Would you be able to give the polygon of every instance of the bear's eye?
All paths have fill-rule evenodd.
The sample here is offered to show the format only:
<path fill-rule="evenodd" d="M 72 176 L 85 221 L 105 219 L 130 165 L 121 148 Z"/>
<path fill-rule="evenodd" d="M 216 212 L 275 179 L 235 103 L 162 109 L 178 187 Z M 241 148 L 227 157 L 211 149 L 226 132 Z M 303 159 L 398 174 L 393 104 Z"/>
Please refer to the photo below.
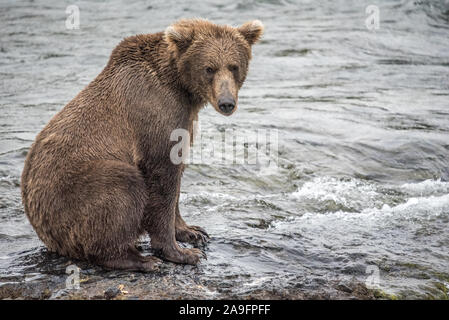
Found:
<path fill-rule="evenodd" d="M 209 67 L 206 68 L 206 73 L 210 75 L 214 74 L 215 70 L 213 68 Z"/>
<path fill-rule="evenodd" d="M 230 71 L 233 72 L 237 72 L 238 70 L 238 66 L 236 65 L 230 65 L 229 68 Z"/>

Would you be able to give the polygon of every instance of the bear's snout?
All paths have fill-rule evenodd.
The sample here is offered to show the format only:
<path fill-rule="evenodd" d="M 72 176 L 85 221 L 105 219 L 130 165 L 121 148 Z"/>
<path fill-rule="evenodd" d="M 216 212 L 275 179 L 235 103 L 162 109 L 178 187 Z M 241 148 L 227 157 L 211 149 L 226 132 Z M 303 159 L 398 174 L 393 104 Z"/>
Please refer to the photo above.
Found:
<path fill-rule="evenodd" d="M 237 108 L 238 93 L 238 89 L 235 82 L 232 77 L 232 75 L 228 70 L 223 70 L 218 72 L 216 76 L 215 83 L 213 88 L 214 92 L 212 96 L 217 98 L 210 101 L 217 111 L 223 115 L 228 116 L 232 114 Z"/>
<path fill-rule="evenodd" d="M 232 114 L 235 107 L 235 99 L 231 96 L 225 96 L 218 99 L 218 106 L 221 111 L 226 115 L 228 115 Z"/>

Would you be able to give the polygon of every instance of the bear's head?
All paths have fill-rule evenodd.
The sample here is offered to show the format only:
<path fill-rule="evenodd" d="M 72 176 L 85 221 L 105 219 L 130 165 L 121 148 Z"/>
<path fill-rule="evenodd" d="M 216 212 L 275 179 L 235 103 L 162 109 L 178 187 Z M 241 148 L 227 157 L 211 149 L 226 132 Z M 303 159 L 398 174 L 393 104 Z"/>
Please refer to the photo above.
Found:
<path fill-rule="evenodd" d="M 249 61 L 251 57 L 251 46 L 259 40 L 263 31 L 263 24 L 258 20 L 250 21 L 237 28 L 225 25 L 221 26 L 202 19 L 191 19 L 187 20 L 181 20 L 165 29 L 164 38 L 168 45 L 168 49 L 177 66 L 182 84 L 186 89 L 202 101 L 211 103 L 219 113 L 229 116 L 237 109 L 238 91 L 241 87 L 247 75 Z"/>

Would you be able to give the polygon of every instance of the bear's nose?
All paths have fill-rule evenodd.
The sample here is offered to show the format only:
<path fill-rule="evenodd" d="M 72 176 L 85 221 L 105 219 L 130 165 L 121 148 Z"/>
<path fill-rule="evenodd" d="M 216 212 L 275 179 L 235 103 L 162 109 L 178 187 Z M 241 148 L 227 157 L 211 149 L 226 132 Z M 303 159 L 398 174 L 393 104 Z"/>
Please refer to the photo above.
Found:
<path fill-rule="evenodd" d="M 232 112 L 235 107 L 235 101 L 233 98 L 229 97 L 224 97 L 226 98 L 220 98 L 218 102 L 218 106 L 221 111 L 227 114 Z"/>

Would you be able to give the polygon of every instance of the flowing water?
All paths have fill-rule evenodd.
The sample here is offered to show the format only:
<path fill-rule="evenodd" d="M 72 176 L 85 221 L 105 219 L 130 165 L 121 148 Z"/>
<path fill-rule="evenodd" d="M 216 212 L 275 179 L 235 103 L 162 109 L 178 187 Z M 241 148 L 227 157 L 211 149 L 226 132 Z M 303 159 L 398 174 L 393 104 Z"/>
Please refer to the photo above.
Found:
<path fill-rule="evenodd" d="M 0 12 L 0 286 L 11 290 L 36 285 L 37 290 L 63 288 L 65 267 L 72 262 L 48 254 L 25 217 L 20 196 L 20 176 L 26 154 L 36 135 L 51 118 L 102 70 L 112 49 L 124 36 L 161 31 L 174 20 L 185 17 L 205 17 L 215 22 L 236 25 L 255 18 L 262 20 L 266 28 L 263 40 L 253 48 L 253 58 L 247 80 L 240 93 L 238 111 L 231 117 L 222 117 L 209 106 L 199 114 L 203 132 L 222 132 L 229 127 L 240 133 L 246 130 L 278 130 L 278 154 L 270 154 L 273 166 L 242 164 L 225 165 L 215 161 L 191 164 L 184 173 L 180 209 L 187 222 L 205 227 L 213 238 L 205 249 L 209 258 L 196 268 L 166 264 L 164 271 L 153 275 L 136 274 L 110 273 L 81 264 L 83 277 L 92 279 L 80 288 L 98 285 L 109 279 L 108 285 L 122 281 L 145 297 L 145 288 L 176 287 L 179 297 L 245 297 L 264 290 L 280 297 L 297 297 L 318 294 L 324 297 L 354 296 L 354 282 L 377 288 L 383 297 L 448 298 L 449 281 L 449 1 L 375 1 L 379 11 L 379 29 L 365 23 L 371 12 L 365 12 L 371 1 L 289 1 L 285 0 L 247 1 L 76 1 L 80 11 L 80 29 L 66 30 L 66 8 L 71 1 L 1 1 Z M 144 238 L 141 246 L 149 249 Z"/>

